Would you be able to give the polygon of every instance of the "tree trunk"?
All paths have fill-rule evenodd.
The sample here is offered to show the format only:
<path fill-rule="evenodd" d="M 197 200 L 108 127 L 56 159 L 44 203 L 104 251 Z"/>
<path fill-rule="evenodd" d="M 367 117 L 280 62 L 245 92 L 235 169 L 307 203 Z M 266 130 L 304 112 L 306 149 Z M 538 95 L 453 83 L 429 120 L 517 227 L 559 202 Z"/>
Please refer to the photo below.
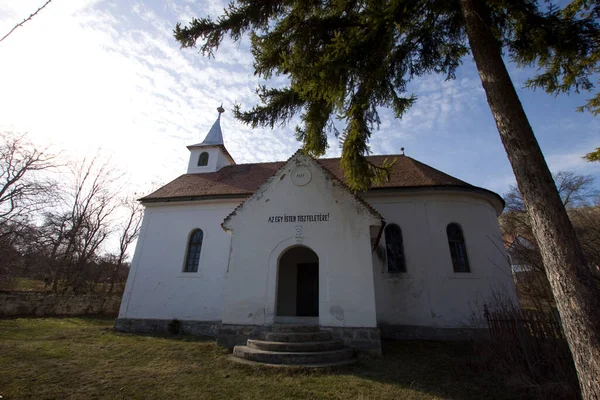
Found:
<path fill-rule="evenodd" d="M 562 203 L 552 177 L 502 59 L 500 45 L 491 32 L 484 1 L 477 0 L 460 0 L 470 46 L 488 102 L 514 173 L 518 187 L 523 196 L 535 237 L 538 243 L 547 276 L 562 320 L 565 333 L 575 364 L 583 399 L 600 399 L 600 300 L 597 295 L 590 268 L 586 264 L 584 256 L 574 230 Z"/>

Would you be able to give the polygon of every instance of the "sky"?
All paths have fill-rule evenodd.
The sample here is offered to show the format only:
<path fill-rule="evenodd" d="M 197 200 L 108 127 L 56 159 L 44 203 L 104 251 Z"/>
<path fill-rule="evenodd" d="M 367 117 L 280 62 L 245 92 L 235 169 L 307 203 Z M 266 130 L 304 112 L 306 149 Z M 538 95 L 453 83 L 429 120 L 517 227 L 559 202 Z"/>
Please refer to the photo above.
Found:
<path fill-rule="evenodd" d="M 238 164 L 286 160 L 301 146 L 294 138 L 294 126 L 254 130 L 236 121 L 230 111 L 236 102 L 246 109 L 258 103 L 254 88 L 263 81 L 254 76 L 248 39 L 239 44 L 224 42 L 213 59 L 205 58 L 195 49 L 181 49 L 171 33 L 177 22 L 187 23 L 194 16 L 219 16 L 225 5 L 224 1 L 159 0 L 151 1 L 81 0 L 55 0 L 0 44 L 0 129 L 28 134 L 37 145 L 48 146 L 74 159 L 92 156 L 99 152 L 126 175 L 131 192 L 144 194 L 186 172 L 189 153 L 185 146 L 202 141 L 217 117 L 216 108 L 222 103 L 226 110 L 221 122 L 226 147 Z M 472 60 L 468 55 L 453 81 L 444 81 L 444 76 L 428 76 L 413 82 L 408 89 L 419 97 L 416 104 L 400 121 L 387 109 L 381 110 L 382 125 L 373 134 L 370 144 L 373 154 L 398 154 L 403 146 L 407 155 L 472 184 L 503 194 L 515 181 Z M 587 163 L 582 156 L 600 145 L 600 118 L 574 111 L 590 94 L 554 97 L 543 92 L 523 89 L 524 81 L 536 71 L 519 69 L 509 63 L 510 73 L 548 163 L 552 171 L 567 170 L 596 177 L 596 187 L 600 189 L 600 164 Z M 4 0 L 0 5 L 0 37 L 43 4 L 45 0 Z M 338 140 L 330 137 L 327 157 L 338 157 L 340 152 Z M 282 77 L 275 84 L 286 83 Z"/>

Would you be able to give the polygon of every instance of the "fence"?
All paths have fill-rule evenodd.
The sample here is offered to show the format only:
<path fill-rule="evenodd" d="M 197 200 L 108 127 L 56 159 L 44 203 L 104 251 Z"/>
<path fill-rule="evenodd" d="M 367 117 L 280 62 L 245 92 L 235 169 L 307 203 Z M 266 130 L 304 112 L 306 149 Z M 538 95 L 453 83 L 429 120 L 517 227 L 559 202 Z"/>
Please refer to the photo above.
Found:
<path fill-rule="evenodd" d="M 508 309 L 494 310 L 492 311 L 486 308 L 484 314 L 488 324 L 490 334 L 492 341 L 497 341 L 503 339 L 507 336 L 520 337 L 528 337 L 535 340 L 560 340 L 564 339 L 564 335 L 558 314 L 555 312 L 549 313 L 531 310 Z"/>
<path fill-rule="evenodd" d="M 494 310 L 484 309 L 484 315 L 488 324 L 491 341 L 489 348 L 493 357 L 495 368 L 503 369 L 522 382 L 526 382 L 531 391 L 529 398 L 578 398 L 578 384 L 577 377 L 570 351 L 563 332 L 558 314 L 506 307 Z M 560 393 L 555 392 L 560 389 Z"/>

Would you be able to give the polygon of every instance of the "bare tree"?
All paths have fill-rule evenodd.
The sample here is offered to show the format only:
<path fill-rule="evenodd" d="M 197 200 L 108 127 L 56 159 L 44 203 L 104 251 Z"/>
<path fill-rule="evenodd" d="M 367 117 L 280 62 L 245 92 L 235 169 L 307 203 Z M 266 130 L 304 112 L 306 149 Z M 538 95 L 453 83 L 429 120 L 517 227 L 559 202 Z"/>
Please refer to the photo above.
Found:
<path fill-rule="evenodd" d="M 576 208 L 569 211 L 569 213 L 585 254 L 600 288 L 600 200 L 595 205 Z"/>
<path fill-rule="evenodd" d="M 41 176 L 40 172 L 55 169 L 58 165 L 56 155 L 49 153 L 47 148 L 38 149 L 29 141 L 25 135 L 19 135 L 3 131 L 0 135 L 0 224 L 5 224 L 16 220 L 44 208 L 49 205 L 49 200 L 56 192 L 56 183 L 46 176 Z"/>
<path fill-rule="evenodd" d="M 100 163 L 98 155 L 91 160 L 85 160 L 73 166 L 71 170 L 73 181 L 63 193 L 63 208 L 47 213 L 44 226 L 50 250 L 48 256 L 53 276 L 53 290 L 58 290 L 59 286 L 72 288 L 76 290 L 83 288 L 89 280 L 94 281 L 90 275 L 90 266 L 98 261 L 98 257 L 101 247 L 113 229 L 112 224 L 115 211 L 118 207 L 117 197 L 119 176 L 107 163 Z"/>
<path fill-rule="evenodd" d="M 65 165 L 58 165 L 57 156 L 49 153 L 47 149 L 36 148 L 25 136 L 5 132 L 1 134 L 0 151 L 0 280 L 3 288 L 11 288 L 11 280 L 17 277 L 24 277 L 47 280 L 53 290 L 95 291 L 100 287 L 110 293 L 120 290 L 126 276 L 129 249 L 138 236 L 141 222 L 142 206 L 131 199 L 122 199 L 122 176 L 106 162 L 102 162 L 99 156 Z M 106 252 L 107 240 L 111 237 L 118 241 L 116 250 L 111 254 Z M 49 171 L 61 171 L 62 182 L 58 183 L 49 178 Z"/>
<path fill-rule="evenodd" d="M 591 176 L 578 175 L 571 171 L 560 171 L 553 175 L 554 180 L 564 205 L 569 208 L 589 205 L 590 201 L 598 195 L 598 191 L 593 188 L 594 178 Z"/>
<path fill-rule="evenodd" d="M 540 251 L 536 242 L 529 217 L 525 210 L 522 197 L 516 186 L 511 186 L 509 192 L 505 194 L 506 210 L 500 217 L 500 224 L 508 251 L 511 256 L 513 265 L 519 265 L 521 270 L 516 273 L 518 293 L 526 298 L 526 302 L 545 309 L 549 306 L 554 306 L 554 300 L 545 271 Z M 586 259 L 590 267 L 597 277 L 600 263 L 600 205 L 592 206 L 592 202 L 599 194 L 593 189 L 594 177 L 578 175 L 570 171 L 560 171 L 553 175 L 563 204 L 568 208 L 568 214 L 576 232 Z"/>
<path fill-rule="evenodd" d="M 32 217 L 50 204 L 50 199 L 54 198 L 56 191 L 56 183 L 45 174 L 57 167 L 57 156 L 49 152 L 47 148 L 40 149 L 35 147 L 24 134 L 15 134 L 11 132 L 0 132 L 0 279 L 3 283 L 3 287 L 10 288 L 15 277 L 22 270 L 24 260 L 22 256 L 32 240 L 37 237 L 33 232 L 35 228 L 31 221 Z"/>
<path fill-rule="evenodd" d="M 108 290 L 108 294 L 112 294 L 119 277 L 124 275 L 118 275 L 126 266 L 126 262 L 129 257 L 129 248 L 138 238 L 142 220 L 143 212 L 143 205 L 134 199 L 129 198 L 122 201 L 122 207 L 125 209 L 126 215 L 123 222 L 120 227 L 119 242 L 119 247 L 118 252 L 115 257 L 115 261 L 113 267 L 110 280 L 110 285 Z"/>
<path fill-rule="evenodd" d="M 594 178 L 590 176 L 579 175 L 571 171 L 560 171 L 553 174 L 553 178 L 564 206 L 567 207 L 575 207 L 589 205 L 591 200 L 598 196 L 598 192 L 593 188 Z M 522 196 L 517 186 L 511 185 L 508 192 L 503 195 L 506 203 L 506 211 L 512 211 L 525 212 L 525 207 Z"/>
<path fill-rule="evenodd" d="M 534 308 L 540 311 L 546 312 L 555 307 L 554 297 L 552 291 L 545 273 L 542 257 L 535 241 L 531 241 L 522 236 L 507 235 L 506 242 L 507 251 L 509 255 L 509 260 L 513 269 L 513 275 L 521 306 L 524 308 Z"/>

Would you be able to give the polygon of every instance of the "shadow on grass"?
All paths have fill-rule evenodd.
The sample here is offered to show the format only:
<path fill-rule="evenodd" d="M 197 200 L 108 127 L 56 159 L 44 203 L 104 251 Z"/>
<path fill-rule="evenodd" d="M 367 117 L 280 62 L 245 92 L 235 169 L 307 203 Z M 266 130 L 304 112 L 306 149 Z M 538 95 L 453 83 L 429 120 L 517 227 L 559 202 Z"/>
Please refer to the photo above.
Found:
<path fill-rule="evenodd" d="M 356 364 L 343 367 L 318 369 L 304 368 L 277 368 L 261 366 L 252 366 L 231 363 L 230 367 L 250 376 L 274 379 L 285 377 L 312 378 L 318 379 L 329 376 L 339 376 L 352 377 L 389 386 L 390 394 L 405 390 L 443 398 L 460 400 L 490 398 L 495 399 L 511 399 L 528 398 L 522 394 L 505 387 L 502 377 L 496 375 L 485 366 L 485 361 L 475 353 L 472 342 L 405 341 L 383 341 L 383 356 L 379 357 L 361 355 Z M 191 342 L 214 343 L 215 339 L 211 337 L 203 337 L 178 334 L 144 333 L 124 333 L 114 331 L 119 336 L 158 338 L 183 342 Z M 227 349 L 221 347 L 219 353 L 224 356 L 229 353 Z M 225 364 L 231 361 L 222 360 Z"/>
<path fill-rule="evenodd" d="M 181 342 L 190 342 L 215 343 L 215 338 L 210 336 L 193 335 L 183 334 L 174 334 L 158 332 L 124 332 L 114 329 L 114 327 L 110 327 L 105 329 L 111 332 L 118 336 L 136 338 L 136 337 L 143 338 L 157 338 L 176 341 Z"/>
<path fill-rule="evenodd" d="M 82 318 L 0 320 L 0 332 L 7 331 L 0 339 L 0 352 L 5 358 L 0 357 L 0 370 L 4 369 L 13 398 L 59 398 L 65 387 L 77 387 L 77 398 L 158 398 L 197 398 L 198 393 L 204 393 L 205 398 L 277 399 L 282 398 L 306 399 L 311 398 L 335 399 L 346 398 L 377 399 L 515 399 L 528 397 L 507 388 L 501 377 L 495 376 L 469 343 L 415 342 L 383 342 L 383 357 L 361 356 L 355 366 L 323 370 L 274 368 L 240 365 L 227 360 L 228 350 L 216 346 L 214 338 L 183 335 L 125 333 L 114 331 L 112 319 Z M 49 384 L 31 386 L 23 381 L 23 377 L 36 382 L 42 374 Z M 87 382 L 85 387 L 76 386 L 81 382 Z"/>
<path fill-rule="evenodd" d="M 350 373 L 365 379 L 412 389 L 446 398 L 458 399 L 507 398 L 513 399 L 518 397 L 516 393 L 508 393 L 504 386 L 501 378 L 486 370 L 484 363 L 475 353 L 472 344 L 467 342 L 402 341 L 383 341 L 383 357 L 362 357 L 359 363 Z"/>
<path fill-rule="evenodd" d="M 522 399 L 529 398 L 526 393 L 513 386 L 506 386 L 507 377 L 500 375 L 490 367 L 489 362 L 476 352 L 472 342 L 400 341 L 383 341 L 383 356 L 379 357 L 361 355 L 357 364 L 344 367 L 318 369 L 296 368 L 281 368 L 257 367 L 237 364 L 230 366 L 249 375 L 267 378 L 290 376 L 317 378 L 330 375 L 352 377 L 389 386 L 391 394 L 399 390 L 413 391 L 446 399 L 480 399 L 484 398 L 503 399 Z M 129 333 L 119 332 L 107 327 L 105 331 L 111 331 L 120 336 L 158 338 L 180 342 L 215 343 L 214 337 L 161 333 Z M 217 348 L 217 353 L 224 356 L 231 352 L 224 348 Z M 93 319 L 84 319 L 85 323 L 93 322 Z M 225 364 L 230 361 L 222 360 Z"/>
<path fill-rule="evenodd" d="M 475 352 L 471 343 L 461 342 L 405 341 L 383 341 L 383 356 L 379 357 L 361 355 L 357 364 L 343 367 L 318 369 L 298 368 L 275 368 L 235 364 L 241 369 L 256 376 L 292 376 L 317 378 L 323 376 L 350 376 L 362 380 L 371 381 L 388 386 L 390 395 L 401 393 L 413 393 L 410 398 L 421 398 L 418 394 L 458 400 L 477 399 L 511 399 L 528 398 L 504 386 L 503 379 L 485 368 Z"/>
<path fill-rule="evenodd" d="M 257 380 L 256 384 L 261 381 L 277 380 L 287 377 L 297 377 L 300 385 L 309 382 L 322 384 L 332 390 L 338 384 L 341 392 L 347 392 L 349 388 L 343 386 L 351 383 L 359 388 L 366 387 L 380 394 L 379 398 L 404 396 L 419 399 L 433 396 L 448 399 L 509 399 L 528 398 L 521 393 L 517 393 L 516 389 L 506 387 L 505 379 L 492 371 L 475 351 L 472 343 L 413 341 L 383 341 L 383 357 L 372 357 L 361 355 L 356 365 L 332 369 L 272 368 L 247 366 L 230 363 L 225 357 L 228 353 L 227 349 L 216 347 L 214 338 L 181 334 L 154 333 L 127 333 L 114 330 L 114 318 L 108 317 L 86 316 L 77 317 L 29 318 L 15 321 L 17 326 L 22 325 L 32 330 L 60 329 L 61 327 L 92 328 L 96 329 L 109 340 L 112 335 L 119 337 L 141 340 L 155 338 L 181 343 L 186 342 L 210 344 L 204 351 L 210 351 L 214 356 L 214 370 L 220 368 L 224 371 L 237 370 L 241 379 Z M 64 339 L 75 340 L 75 335 L 68 330 L 58 332 L 45 340 Z M 84 341 L 90 334 L 87 328 L 78 340 Z"/>

